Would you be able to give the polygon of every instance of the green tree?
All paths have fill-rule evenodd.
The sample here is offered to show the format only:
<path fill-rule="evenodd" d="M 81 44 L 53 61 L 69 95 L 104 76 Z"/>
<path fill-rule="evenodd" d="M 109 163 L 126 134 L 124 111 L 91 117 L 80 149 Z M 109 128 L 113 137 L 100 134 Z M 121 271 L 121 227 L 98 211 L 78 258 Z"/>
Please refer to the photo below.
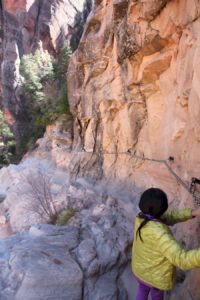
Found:
<path fill-rule="evenodd" d="M 71 50 L 67 44 L 61 50 L 56 59 L 52 57 L 49 53 L 45 53 L 38 49 L 34 54 L 24 55 L 21 60 L 20 71 L 22 78 L 23 85 L 29 110 L 29 114 L 31 117 L 32 121 L 30 125 L 32 129 L 32 134 L 30 137 L 26 134 L 23 140 L 23 146 L 24 152 L 33 147 L 37 138 L 41 137 L 47 125 L 51 123 L 57 119 L 59 115 L 69 113 L 68 101 L 67 96 L 66 75 L 68 67 L 69 59 L 71 55 Z M 54 96 L 48 96 L 48 86 L 53 87 L 53 92 Z"/>
<path fill-rule="evenodd" d="M 10 163 L 10 160 L 14 152 L 15 148 L 15 143 L 14 136 L 12 132 L 9 127 L 5 117 L 4 116 L 2 111 L 0 109 L 0 166 L 6 165 Z"/>
<path fill-rule="evenodd" d="M 64 80 L 65 82 L 66 80 L 66 75 L 68 67 L 69 61 L 70 56 L 71 58 L 72 52 L 72 51 L 68 44 L 64 45 L 59 54 L 57 59 L 54 62 L 54 72 L 55 80 L 57 80 L 61 81 L 62 84 Z"/>
<path fill-rule="evenodd" d="M 53 66 L 53 59 L 47 51 L 44 56 L 41 50 L 37 49 L 34 54 L 32 54 L 24 55 L 21 60 L 20 71 L 20 72 L 24 79 L 23 85 L 26 93 L 34 108 L 35 108 L 39 109 L 44 99 L 44 95 L 43 86 L 45 81 L 53 77 L 54 73 Z"/>

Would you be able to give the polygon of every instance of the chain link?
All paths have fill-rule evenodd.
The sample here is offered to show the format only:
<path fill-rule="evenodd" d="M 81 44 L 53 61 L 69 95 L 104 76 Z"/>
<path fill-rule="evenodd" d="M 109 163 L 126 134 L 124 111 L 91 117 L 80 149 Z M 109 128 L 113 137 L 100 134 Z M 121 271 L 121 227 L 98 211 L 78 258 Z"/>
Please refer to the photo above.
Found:
<path fill-rule="evenodd" d="M 150 161 L 158 163 L 161 163 L 165 165 L 170 173 L 176 178 L 177 182 L 179 182 L 193 197 L 195 204 L 198 204 L 196 205 L 200 206 L 200 194 L 195 193 L 195 191 L 192 192 L 189 186 L 182 180 L 180 176 L 178 176 L 168 163 L 168 161 L 166 160 L 150 158 L 142 156 L 136 155 L 138 154 L 133 153 L 129 150 L 126 152 L 103 152 L 97 153 L 99 152 L 78 151 L 73 151 L 79 153 L 92 154 L 101 155 L 99 154 L 110 155 L 128 155 L 137 159 L 145 161 Z"/>

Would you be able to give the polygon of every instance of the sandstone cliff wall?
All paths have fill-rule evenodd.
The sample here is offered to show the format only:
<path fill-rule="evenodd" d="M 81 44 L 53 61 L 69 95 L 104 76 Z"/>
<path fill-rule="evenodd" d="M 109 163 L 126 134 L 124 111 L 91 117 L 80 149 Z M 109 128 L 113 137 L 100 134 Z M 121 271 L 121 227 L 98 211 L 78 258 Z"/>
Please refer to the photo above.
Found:
<path fill-rule="evenodd" d="M 172 207 L 194 206 L 193 198 L 169 170 L 165 163 L 142 159 L 143 157 L 158 160 L 165 160 L 175 173 L 190 187 L 192 177 L 200 178 L 200 94 L 199 53 L 200 5 L 199 1 L 189 0 L 172 0 L 125 1 L 103 0 L 97 1 L 86 27 L 78 49 L 73 56 L 69 67 L 68 76 L 69 95 L 71 111 L 75 117 L 73 151 L 83 152 L 74 154 L 71 163 L 71 173 L 80 176 L 89 176 L 93 181 L 103 178 L 113 182 L 123 182 L 132 186 L 149 187 L 154 186 L 162 188 L 167 191 Z M 199 224 L 190 222 L 177 228 L 177 236 L 189 247 L 199 245 Z M 197 300 L 199 296 L 193 279 L 200 275 L 197 271 L 192 271 L 187 277 L 174 299 L 188 299 L 191 295 Z M 127 153 L 129 149 L 133 155 Z"/>
<path fill-rule="evenodd" d="M 67 128 L 55 130 L 53 126 L 49 127 L 47 133 L 47 141 L 40 140 L 34 159 L 38 160 L 46 157 L 62 167 L 67 167 L 71 174 L 70 178 L 84 177 L 94 182 L 103 179 L 107 181 L 107 187 L 114 183 L 126 185 L 132 188 L 136 187 L 143 188 L 151 186 L 161 187 L 168 193 L 171 206 L 175 207 L 194 206 L 193 198 L 177 180 L 164 162 L 190 187 L 192 177 L 200 178 L 199 139 L 200 135 L 199 124 L 200 103 L 199 98 L 199 24 L 200 5 L 198 1 L 190 0 L 143 0 L 139 1 L 113 0 L 96 0 L 94 9 L 90 15 L 79 46 L 71 60 L 68 73 L 68 80 L 70 107 L 74 118 L 74 128 L 73 133 L 68 133 Z M 173 293 L 170 299 L 193 299 L 198 300 L 200 296 L 198 287 L 199 269 L 187 273 L 179 279 L 181 283 Z M 188 248 L 199 246 L 199 224 L 195 219 L 177 228 L 176 236 Z M 124 198 L 118 193 L 123 205 Z M 131 212 L 130 223 L 132 227 L 132 212 Z M 32 161 L 28 167 L 33 168 Z M 92 200 L 96 201 L 96 193 Z M 64 143 L 69 139 L 69 145 Z M 133 206 L 136 200 L 132 199 Z M 70 152 L 72 142 L 72 152 Z"/>
<path fill-rule="evenodd" d="M 99 156 L 93 155 L 94 160 L 101 168 L 102 172 L 90 175 L 99 177 L 104 176 L 111 179 L 134 182 L 141 186 L 158 185 L 170 192 L 172 196 L 178 195 L 183 196 L 191 205 L 191 200 L 168 170 L 164 164 L 141 159 L 125 154 L 129 149 L 138 156 L 168 161 L 168 157 L 172 157 L 168 164 L 175 170 L 189 186 L 192 177 L 200 177 L 200 160 L 198 154 L 200 150 L 200 138 L 199 59 L 199 26 L 200 3 L 192 0 L 170 1 L 153 0 L 149 1 L 113 1 L 106 0 L 97 2 L 89 19 L 79 46 L 70 63 L 68 74 L 69 97 L 71 110 L 75 118 L 74 149 L 88 152 L 97 151 Z M 86 169 L 86 160 L 91 163 L 90 154 L 80 154 Z M 116 153 L 110 155 L 104 153 Z M 80 168 L 84 172 L 84 168 Z"/>

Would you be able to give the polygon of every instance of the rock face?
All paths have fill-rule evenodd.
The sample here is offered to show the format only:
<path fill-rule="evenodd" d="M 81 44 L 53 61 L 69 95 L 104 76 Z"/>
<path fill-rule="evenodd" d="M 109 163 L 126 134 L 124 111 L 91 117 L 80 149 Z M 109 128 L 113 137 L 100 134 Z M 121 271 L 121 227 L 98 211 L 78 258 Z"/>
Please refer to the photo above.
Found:
<path fill-rule="evenodd" d="M 19 236 L 1 243 L 1 251 L 6 251 L 7 260 L 8 259 L 12 260 L 12 266 L 10 270 L 8 265 L 4 261 L 4 267 L 1 273 L 2 283 L 5 282 L 3 288 L 1 285 L 1 296 L 2 300 L 9 299 L 17 300 L 27 299 L 31 300 L 38 299 L 71 299 L 76 300 L 81 299 L 83 278 L 81 270 L 77 263 L 74 261 L 69 252 L 70 247 L 74 247 L 76 244 L 76 236 L 71 227 L 71 232 L 58 231 L 53 233 L 57 236 L 53 238 L 47 232 L 44 239 L 44 231 L 38 229 L 35 234 L 34 229 L 24 236 Z M 73 240 L 71 240 L 70 234 L 73 234 Z M 65 243 L 61 242 L 64 237 Z M 53 281 L 56 285 L 51 285 Z M 74 289 L 74 284 L 76 285 L 76 289 Z M 37 232 L 38 236 L 34 236 Z M 1 263 L 5 260 L 1 259 Z"/>
<path fill-rule="evenodd" d="M 2 93 L 0 102 L 9 123 L 13 128 L 17 142 L 19 141 L 29 121 L 26 104 L 26 100 L 21 86 L 19 70 L 21 57 L 25 54 L 32 53 L 39 48 L 50 53 L 51 55 L 56 56 L 59 52 L 65 41 L 69 42 L 73 37 L 73 47 L 77 46 L 78 40 L 74 41 L 74 34 L 83 30 L 83 26 L 92 5 L 91 0 L 83 1 L 77 0 L 72 2 L 67 0 L 63 1 L 57 1 L 53 0 L 49 1 L 30 0 L 24 1 L 18 0 L 16 1 L 10 0 L 1 1 L 0 13 L 1 15 L 1 33 L 2 53 L 0 54 L 1 72 L 1 77 Z"/>
<path fill-rule="evenodd" d="M 125 187 L 118 185 L 110 186 L 100 183 L 95 186 L 82 179 L 74 181 L 69 177 L 68 168 L 62 168 L 70 165 L 71 155 L 71 134 L 65 129 L 70 127 L 68 121 L 62 119 L 54 125 L 48 127 L 45 137 L 38 141 L 38 148 L 26 156 L 20 164 L 2 168 L 0 174 L 0 192 L 6 198 L 2 204 L 4 208 L 1 218 L 7 216 L 9 221 L 4 225 L 0 225 L 0 292 L 2 300 L 19 300 L 52 299 L 56 300 L 81 299 L 88 300 L 99 299 L 112 300 L 116 299 L 125 300 L 134 298 L 135 292 L 135 287 L 130 268 L 130 259 L 133 231 L 133 217 L 136 212 L 136 190 L 128 191 Z M 29 173 L 36 173 L 42 170 L 51 177 L 51 191 L 54 203 L 58 210 L 68 207 L 75 211 L 75 215 L 66 226 L 38 225 L 47 221 L 27 207 L 27 201 L 34 201 L 34 199 L 27 199 L 25 187 Z M 12 230 L 16 235 L 6 239 L 2 239 L 5 235 L 5 225 L 10 225 Z"/>
<path fill-rule="evenodd" d="M 132 242 L 132 216 L 135 204 L 132 202 L 127 201 L 131 206 L 128 208 L 118 199 L 106 193 L 102 193 L 102 186 L 99 192 L 89 185 L 84 185 L 83 182 L 70 185 L 67 190 L 70 201 L 69 205 L 75 209 L 76 213 L 67 226 L 39 225 L 32 226 L 29 231 L 0 241 L 0 262 L 1 266 L 0 273 L 0 291 L 2 300 L 29 300 L 42 299 L 65 300 L 71 299 L 76 300 L 82 299 L 87 300 L 99 299 L 112 300 L 116 299 L 125 300 L 133 298 L 134 294 L 134 283 L 131 279 L 130 264 L 130 249 Z M 20 206 L 20 198 L 18 203 Z M 23 220 L 22 213 L 20 215 Z"/>
<path fill-rule="evenodd" d="M 154 186 L 162 188 L 168 193 L 170 202 L 173 207 L 185 207 L 194 205 L 192 196 L 188 192 L 192 177 L 200 178 L 200 161 L 199 157 L 200 145 L 200 133 L 199 54 L 200 4 L 195 0 L 171 1 L 152 0 L 150 1 L 103 0 L 95 2 L 95 7 L 90 15 L 79 46 L 71 60 L 68 73 L 68 83 L 70 107 L 75 119 L 73 148 L 76 153 L 72 157 L 70 168 L 72 175 L 81 176 L 86 176 L 94 182 L 102 178 L 106 179 L 110 182 L 121 182 L 142 187 L 149 187 Z M 177 234 L 188 247 L 199 246 L 199 227 L 197 223 L 192 223 L 178 227 Z M 199 299 L 198 289 L 189 285 L 198 272 L 192 272 L 182 284 L 174 299 L 182 299 L 185 287 L 194 299 Z M 187 190 L 175 175 L 173 171 L 186 183 Z M 199 185 L 196 186 L 199 198 Z"/>
<path fill-rule="evenodd" d="M 61 256 L 65 258 L 65 264 L 69 266 L 73 279 L 77 273 L 77 293 L 70 295 L 76 299 L 81 296 L 84 300 L 103 299 L 133 299 L 127 288 L 127 283 L 130 248 L 132 237 L 132 220 L 136 212 L 136 202 L 135 196 L 127 202 L 119 187 L 128 188 L 133 192 L 133 186 L 142 189 L 152 186 L 163 188 L 169 196 L 170 206 L 180 208 L 194 205 L 192 197 L 185 188 L 190 186 L 192 177 L 199 179 L 200 168 L 199 149 L 200 145 L 199 116 L 200 107 L 199 94 L 199 24 L 200 5 L 197 1 L 191 0 L 174 1 L 152 0 L 129 1 L 125 0 L 96 0 L 93 10 L 89 17 L 79 46 L 71 60 L 68 73 L 68 83 L 70 108 L 74 118 L 74 127 L 69 120 L 70 130 L 49 126 L 44 140 L 38 141 L 38 149 L 18 167 L 11 166 L 1 171 L 1 185 L 5 184 L 1 191 L 7 194 L 5 205 L 9 206 L 11 227 L 16 231 L 21 231 L 25 227 L 41 221 L 21 214 L 22 220 L 18 218 L 23 200 L 22 194 L 16 202 L 15 193 L 19 184 L 23 183 L 23 175 L 32 168 L 38 169 L 41 162 L 54 179 L 53 186 L 55 192 L 60 184 L 66 188 L 64 193 L 57 194 L 55 201 L 60 204 L 73 206 L 77 213 L 64 234 L 60 228 L 39 225 L 31 228 L 28 234 L 21 234 L 6 241 L 1 252 L 9 254 L 1 260 L 4 266 L 1 277 L 2 298 L 10 300 L 16 295 L 20 300 L 27 299 L 26 288 L 31 289 L 30 300 L 38 298 L 35 293 L 40 293 L 40 297 L 50 297 L 45 289 L 32 264 L 32 258 L 28 248 L 35 240 L 33 257 L 40 266 L 44 266 L 46 279 L 44 283 L 52 294 L 51 275 L 47 270 L 47 265 L 53 264 L 56 276 L 62 276 L 63 272 Z M 192 298 L 198 300 L 200 296 L 198 287 L 199 269 L 184 274 L 170 297 L 175 300 Z M 200 246 L 198 221 L 193 220 L 176 228 L 176 237 L 188 248 Z M 96 189 L 91 188 L 86 191 L 76 187 L 81 177 L 87 178 L 92 184 L 96 183 Z M 103 188 L 97 184 L 103 179 L 108 189 L 113 184 L 117 199 L 108 193 L 102 193 Z M 60 300 L 64 299 L 65 283 L 70 287 L 69 278 L 64 276 L 61 287 Z M 50 47 L 52 53 L 56 50 L 55 43 L 50 42 L 48 34 L 43 43 L 44 47 Z M 7 5 L 9 14 L 19 16 L 21 11 Z M 20 252 L 26 257 L 26 268 L 22 268 Z M 16 51 L 11 50 L 13 59 L 17 60 Z M 17 27 L 11 17 L 9 26 Z M 13 46 L 6 49 L 18 49 L 15 41 Z M 181 180 L 177 180 L 176 174 L 184 181 L 184 187 Z M 23 6 L 25 2 L 17 1 L 18 5 Z M 58 251 L 58 257 L 52 255 Z M 11 80 L 11 75 L 4 82 Z M 196 184 L 197 192 L 200 185 Z M 30 23 L 26 28 L 32 28 Z M 38 289 L 32 289 L 36 284 Z M 57 293 L 54 297 L 59 300 Z M 75 184 L 69 182 L 74 180 Z"/>
<path fill-rule="evenodd" d="M 141 158 L 145 157 L 160 160 L 167 160 L 172 157 L 171 166 L 189 185 L 192 177 L 199 177 L 200 161 L 197 154 L 200 146 L 199 139 L 199 114 L 200 106 L 198 90 L 198 74 L 199 14 L 200 6 L 194 1 L 131 1 L 113 1 L 97 1 L 88 21 L 78 49 L 71 60 L 69 68 L 68 77 L 70 107 L 75 119 L 75 132 L 73 148 L 89 152 L 95 151 L 100 153 L 96 158 L 97 165 L 101 163 L 102 171 L 99 175 L 126 181 L 135 182 L 140 185 L 160 185 L 170 190 L 179 188 L 173 177 L 163 164 L 139 159 L 126 154 L 129 149 Z M 84 165 L 87 170 L 86 160 L 91 163 L 89 155 L 84 155 Z"/>

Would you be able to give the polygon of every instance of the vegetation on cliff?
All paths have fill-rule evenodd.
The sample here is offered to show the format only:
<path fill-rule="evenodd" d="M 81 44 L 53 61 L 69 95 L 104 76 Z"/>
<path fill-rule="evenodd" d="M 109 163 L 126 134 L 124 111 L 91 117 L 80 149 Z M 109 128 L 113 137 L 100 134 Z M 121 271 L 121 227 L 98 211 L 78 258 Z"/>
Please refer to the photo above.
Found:
<path fill-rule="evenodd" d="M 69 109 L 67 96 L 66 75 L 69 59 L 71 55 L 71 50 L 67 45 L 63 47 L 56 59 L 47 52 L 44 52 L 39 49 L 36 50 L 34 54 L 24 55 L 21 60 L 20 73 L 23 79 L 22 83 L 26 98 L 27 111 L 31 117 L 31 125 L 32 129 L 31 136 L 29 133 L 24 136 L 21 147 L 23 152 L 25 152 L 34 146 L 36 139 L 42 136 L 47 125 L 53 122 L 62 114 L 69 114 Z"/>
<path fill-rule="evenodd" d="M 11 127 L 15 138 L 16 146 L 15 162 L 19 161 L 24 154 L 35 145 L 37 138 L 43 135 L 46 125 L 54 121 L 58 115 L 68 113 L 67 94 L 66 80 L 64 75 L 67 69 L 68 59 L 70 54 L 69 47 L 64 44 L 70 45 L 72 52 L 77 48 L 84 29 L 84 25 L 94 3 L 93 0 L 75 1 L 64 0 L 60 2 L 55 0 L 51 1 L 32 1 L 30 6 L 23 1 L 6 2 L 2 7 L 0 0 L 0 41 L 1 45 L 0 58 L 1 69 L 0 107 L 4 110 L 11 116 L 13 121 Z"/>
<path fill-rule="evenodd" d="M 4 116 L 2 111 L 0 109 L 0 166 L 9 164 L 15 148 L 15 145 L 14 136 L 10 129 L 6 119 Z"/>

